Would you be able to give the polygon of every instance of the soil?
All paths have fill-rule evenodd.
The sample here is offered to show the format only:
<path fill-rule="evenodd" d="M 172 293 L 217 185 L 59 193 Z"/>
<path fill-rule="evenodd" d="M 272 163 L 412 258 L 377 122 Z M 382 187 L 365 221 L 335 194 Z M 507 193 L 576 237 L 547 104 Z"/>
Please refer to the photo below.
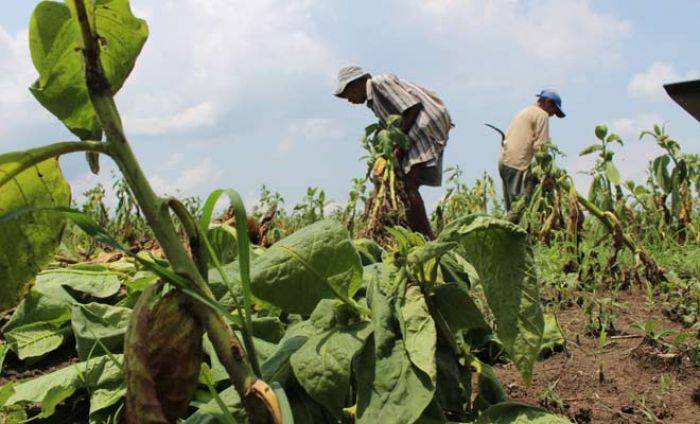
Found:
<path fill-rule="evenodd" d="M 605 346 L 600 349 L 598 337 L 586 333 L 586 317 L 581 307 L 575 303 L 561 308 L 556 314 L 567 341 L 565 349 L 536 364 L 532 384 L 527 387 L 511 363 L 496 365 L 497 373 L 506 390 L 510 400 L 539 405 L 549 410 L 566 416 L 576 423 L 664 423 L 685 424 L 700 423 L 700 369 L 685 355 L 665 352 L 645 339 L 641 330 L 635 326 L 651 319 L 657 321 L 657 328 L 688 332 L 692 331 L 664 317 L 660 304 L 648 305 L 643 291 L 634 290 L 617 293 L 616 299 L 619 305 L 614 323 L 618 335 L 608 337 Z M 611 293 L 602 292 L 599 297 L 612 297 Z M 671 377 L 666 389 L 661 388 Z M 669 341 L 673 335 L 663 339 Z"/>

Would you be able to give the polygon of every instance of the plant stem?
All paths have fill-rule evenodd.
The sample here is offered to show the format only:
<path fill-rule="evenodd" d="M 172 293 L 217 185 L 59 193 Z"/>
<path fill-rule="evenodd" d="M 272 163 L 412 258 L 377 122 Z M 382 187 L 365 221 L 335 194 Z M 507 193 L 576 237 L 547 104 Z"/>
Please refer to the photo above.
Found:
<path fill-rule="evenodd" d="M 89 23 L 84 0 L 69 0 L 75 8 L 84 44 L 85 72 L 89 97 L 107 137 L 107 143 L 112 156 L 123 174 L 141 208 L 148 223 L 175 273 L 182 276 L 192 283 L 205 296 L 213 299 L 212 293 L 194 262 L 188 255 L 182 244 L 171 219 L 168 203 L 156 195 L 141 168 L 126 138 L 118 111 L 107 79 L 101 65 L 99 47 Z M 275 411 L 279 411 L 279 404 L 272 390 L 255 376 L 242 345 L 222 316 L 207 306 L 199 302 L 191 302 L 191 308 L 200 323 L 206 330 L 220 360 L 229 374 L 230 380 L 242 398 L 251 422 L 280 422 L 279 416 Z"/>

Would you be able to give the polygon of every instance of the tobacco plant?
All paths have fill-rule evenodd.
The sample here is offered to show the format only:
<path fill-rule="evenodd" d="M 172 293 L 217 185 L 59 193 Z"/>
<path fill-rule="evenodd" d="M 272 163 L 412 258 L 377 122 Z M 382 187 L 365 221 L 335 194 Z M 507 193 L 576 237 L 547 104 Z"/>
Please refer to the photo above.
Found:
<path fill-rule="evenodd" d="M 0 278 L 3 282 L 2 307 L 12 307 L 23 297 L 37 272 L 47 264 L 60 240 L 65 220 L 70 219 L 100 241 L 119 247 L 118 243 L 82 214 L 69 209 L 70 189 L 60 170 L 58 156 L 73 152 L 87 152 L 90 170 L 99 172 L 98 154 L 114 159 L 168 262 L 135 256 L 142 265 L 155 271 L 170 284 L 184 310 L 195 319 L 193 326 L 205 330 L 253 422 L 281 422 L 278 399 L 268 385 L 259 379 L 253 351 L 244 349 L 222 313 L 216 306 L 207 279 L 206 222 L 197 223 L 181 202 L 173 198 L 163 198 L 156 194 L 145 176 L 129 144 L 114 98 L 131 71 L 148 35 L 147 23 L 133 16 L 127 0 L 68 0 L 64 3 L 43 1 L 35 9 L 30 22 L 30 51 L 40 78 L 29 88 L 35 98 L 61 121 L 80 141 L 61 142 L 25 151 L 0 155 L 0 202 L 3 214 L 1 247 Z M 158 318 L 150 318 L 145 308 L 144 314 L 136 313 L 132 316 L 132 330 L 128 332 L 126 356 L 127 404 L 126 421 L 131 422 L 160 422 L 169 420 L 172 411 L 164 399 L 173 399 L 187 406 L 196 369 L 185 372 L 183 368 L 171 371 L 178 384 L 162 380 L 158 376 L 169 364 L 153 362 L 147 346 L 148 335 L 158 323 Z M 185 364 L 200 353 L 198 337 L 192 337 L 178 351 L 178 356 L 169 355 L 170 364 Z M 186 229 L 188 242 L 186 247 L 177 234 L 172 213 Z M 240 257 L 241 281 L 246 282 L 247 258 Z M 166 346 L 178 338 L 163 337 L 165 351 L 172 349 Z M 166 321 L 174 313 L 163 307 Z M 249 323 L 250 308 L 242 318 Z M 174 325 L 175 332 L 183 330 L 181 326 Z M 229 193 L 234 203 L 240 199 Z M 163 302 L 154 300 L 156 308 Z M 178 293 L 188 293 L 185 299 Z"/>

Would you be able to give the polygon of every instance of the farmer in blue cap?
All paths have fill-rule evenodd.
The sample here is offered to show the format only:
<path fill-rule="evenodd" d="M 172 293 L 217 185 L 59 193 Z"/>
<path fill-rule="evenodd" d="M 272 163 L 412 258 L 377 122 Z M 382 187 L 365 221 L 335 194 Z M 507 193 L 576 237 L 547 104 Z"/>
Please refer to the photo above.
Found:
<path fill-rule="evenodd" d="M 566 117 L 561 107 L 561 98 L 555 91 L 543 90 L 537 96 L 537 102 L 521 110 L 515 117 L 508 128 L 501 149 L 498 169 L 503 182 L 504 198 L 509 220 L 518 222 L 519 218 L 518 213 L 512 210 L 513 204 L 523 193 L 524 178 L 525 172 L 529 166 L 535 154 L 549 139 L 549 117 L 555 115 L 560 118 Z"/>
<path fill-rule="evenodd" d="M 442 177 L 442 159 L 449 132 L 453 126 L 451 118 L 445 106 L 436 94 L 414 83 L 400 79 L 392 74 L 372 76 L 360 67 L 355 65 L 342 67 L 338 74 L 338 85 L 333 94 L 354 104 L 366 104 L 383 123 L 391 115 L 402 115 L 401 129 L 407 136 L 411 146 L 405 151 L 397 151 L 396 155 L 402 164 L 406 193 L 408 202 L 407 218 L 409 226 L 412 230 L 423 234 L 429 239 L 433 239 L 433 234 L 419 190 L 420 185 L 440 186 Z"/>

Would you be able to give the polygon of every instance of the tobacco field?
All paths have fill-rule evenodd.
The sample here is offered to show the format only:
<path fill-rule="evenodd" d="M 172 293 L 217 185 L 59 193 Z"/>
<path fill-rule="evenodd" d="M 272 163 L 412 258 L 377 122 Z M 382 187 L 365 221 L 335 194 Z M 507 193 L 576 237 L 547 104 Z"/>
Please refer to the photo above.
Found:
<path fill-rule="evenodd" d="M 591 146 L 575 154 L 596 156 L 587 193 L 577 192 L 570 174 L 556 164 L 564 153 L 551 142 L 538 153 L 526 176 L 526 194 L 515 206 L 520 222 L 509 222 L 491 175 L 466 183 L 459 168 L 447 169 L 445 193 L 430 217 L 437 237 L 430 241 L 406 228 L 395 147 L 406 142 L 393 120 L 357 130 L 366 152 L 367 174 L 354 179 L 344 206 L 330 211 L 324 189 L 313 186 L 299 203 L 288 206 L 280 194 L 263 185 L 257 204 L 245 205 L 234 188 L 215 188 L 207 199 L 163 197 L 153 190 L 129 144 L 114 98 L 131 72 L 148 37 L 148 24 L 132 14 L 128 0 L 39 1 L 29 24 L 30 52 L 38 77 L 29 90 L 77 138 L 23 151 L 0 153 L 0 422 L 150 423 L 504 423 L 695 423 L 700 409 L 700 155 L 689 153 L 659 124 L 631 140 L 623 140 L 602 124 L 591 129 Z M 87 167 L 97 174 L 103 161 L 114 161 L 120 172 L 113 177 L 117 200 L 111 209 L 101 184 L 84 193 L 73 193 L 60 168 L 61 155 L 84 154 Z M 616 167 L 615 151 L 622 143 L 656 143 L 665 153 L 650 161 L 645 181 L 623 181 Z"/>

